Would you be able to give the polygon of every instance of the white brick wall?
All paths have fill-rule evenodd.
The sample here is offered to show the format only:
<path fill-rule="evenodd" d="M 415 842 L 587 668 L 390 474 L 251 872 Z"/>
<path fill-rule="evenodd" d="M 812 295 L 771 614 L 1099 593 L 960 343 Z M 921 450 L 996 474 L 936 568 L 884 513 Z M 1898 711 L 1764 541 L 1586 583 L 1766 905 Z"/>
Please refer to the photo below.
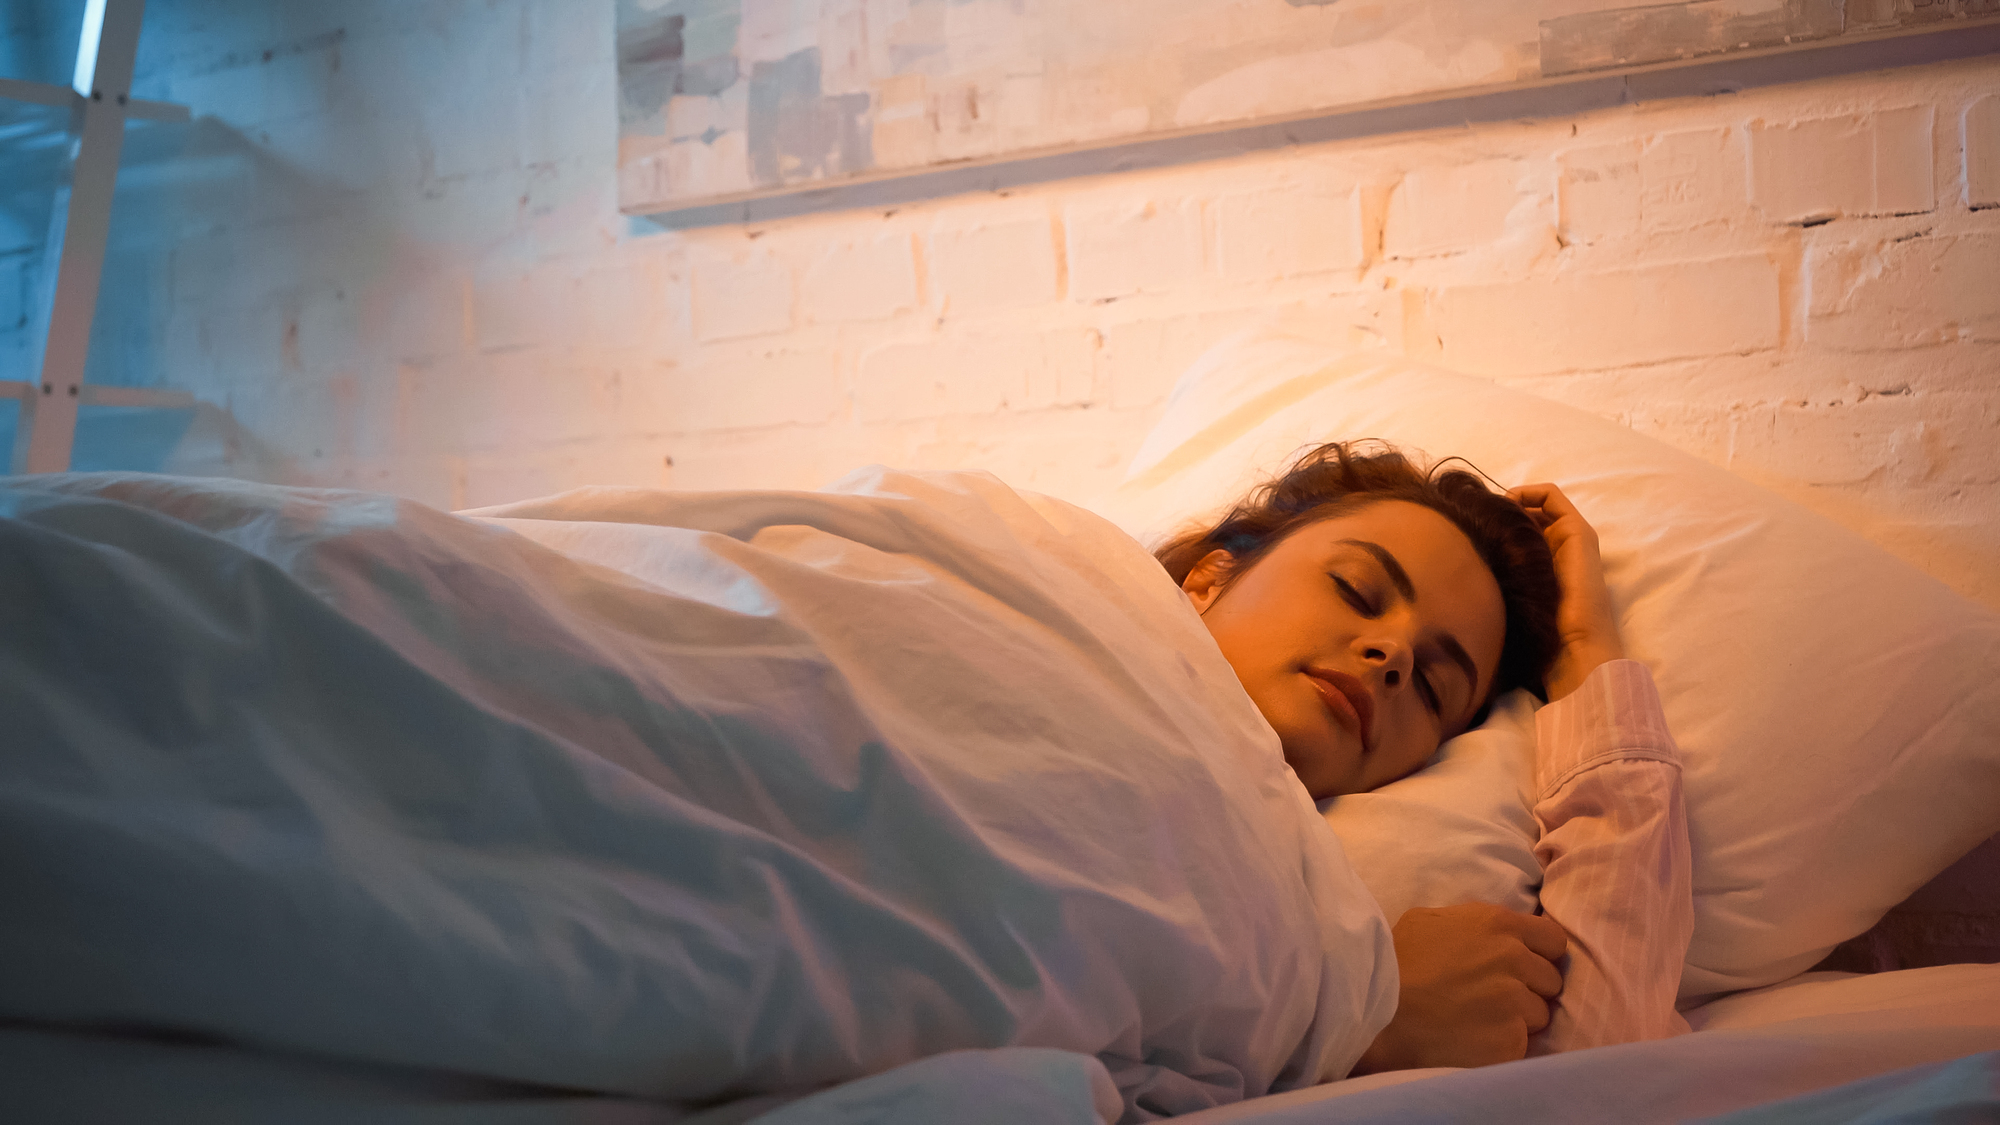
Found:
<path fill-rule="evenodd" d="M 1098 197 L 1067 207 L 1064 217 L 1071 296 L 1080 301 L 1106 301 L 1137 294 L 1162 292 L 1202 277 L 1204 270 L 1203 224 L 1199 200 L 1158 200 L 1144 192 L 1100 191 Z"/>
<path fill-rule="evenodd" d="M 1391 192 L 1383 243 L 1384 254 L 1391 258 L 1421 258 L 1469 251 L 1500 241 L 1518 229 L 1534 227 L 1548 203 L 1540 189 L 1538 170 L 1525 162 L 1505 159 L 1443 164 L 1409 170 Z"/>
<path fill-rule="evenodd" d="M 1767 219 L 1782 223 L 1808 223 L 1846 216 L 1917 214 L 1931 210 L 1934 204 L 1932 172 L 1934 106 L 1920 105 L 1878 110 L 1866 114 L 1776 122 L 1756 121 L 1750 127 L 1752 196 Z"/>
<path fill-rule="evenodd" d="M 482 504 L 593 482 L 685 487 L 814 487 L 866 461 L 987 470 L 1085 503 L 1112 487 L 1182 371 L 1207 345 L 1279 309 L 1303 309 L 1344 327 L 1356 345 L 1396 347 L 1614 417 L 1821 510 L 2000 607 L 2000 59 L 1981 59 L 1582 114 L 1249 153 L 1207 163 L 793 219 L 670 230 L 615 214 L 610 6 L 503 0 L 473 7 L 421 0 L 348 25 L 337 52 L 298 46 L 338 23 L 300 5 L 230 22 L 164 5 L 148 19 L 152 96 L 184 98 L 239 137 L 248 158 L 120 226 L 108 278 L 163 278 L 164 293 L 107 288 L 109 314 L 137 316 L 153 370 L 229 411 L 233 429 L 165 466 L 396 490 L 442 505 Z"/>
<path fill-rule="evenodd" d="M 1251 283 L 1318 273 L 1359 271 L 1366 258 L 1360 189 L 1338 185 L 1305 185 L 1223 194 L 1214 201 L 1218 272 L 1224 282 Z"/>
<path fill-rule="evenodd" d="M 1446 366 L 1476 374 L 1509 375 L 1627 367 L 1685 358 L 1767 351 L 1779 345 L 1781 312 L 1777 268 L 1760 254 L 1595 273 L 1565 272 L 1552 277 L 1503 284 L 1458 286 L 1437 292 L 1430 300 L 1430 323 L 1438 341 L 1438 359 Z"/>
<path fill-rule="evenodd" d="M 952 316 L 974 315 L 999 309 L 1046 306 L 1063 297 L 1061 247 L 1056 229 L 1046 213 L 988 216 L 978 215 L 979 208 L 971 215 L 948 215 L 927 238 L 929 277 L 940 304 Z"/>
<path fill-rule="evenodd" d="M 695 337 L 705 343 L 788 331 L 794 324 L 795 297 L 792 265 L 770 251 L 752 246 L 721 255 L 702 255 L 691 269 L 692 315 Z"/>
<path fill-rule="evenodd" d="M 1965 204 L 1975 208 L 2000 206 L 2000 94 L 1987 94 L 1972 101 L 1962 116 L 1961 142 L 1965 166 Z"/>
<path fill-rule="evenodd" d="M 1940 237 L 1915 235 L 1890 240 L 1828 246 L 1812 255 L 1808 336 L 1811 343 L 1842 351 L 1893 352 L 1958 342 L 2000 344 L 2000 231 Z"/>
<path fill-rule="evenodd" d="M 806 323 L 885 320 L 920 305 L 912 236 L 900 232 L 873 238 L 834 241 L 823 248 L 813 248 L 800 288 L 800 306 Z"/>

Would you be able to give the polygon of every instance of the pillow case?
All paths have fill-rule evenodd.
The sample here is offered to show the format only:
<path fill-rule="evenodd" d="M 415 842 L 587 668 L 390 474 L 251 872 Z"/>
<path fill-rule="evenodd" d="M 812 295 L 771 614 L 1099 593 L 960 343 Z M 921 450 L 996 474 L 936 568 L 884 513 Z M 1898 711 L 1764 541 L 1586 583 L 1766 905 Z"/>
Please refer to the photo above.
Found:
<path fill-rule="evenodd" d="M 1538 833 L 1532 815 L 1535 742 L 1535 699 L 1519 689 L 1497 700 L 1485 724 L 1446 742 L 1423 770 L 1372 791 L 1343 795 L 1320 802 L 1327 822 L 1340 838 L 1349 860 L 1392 924 L 1411 908 L 1484 901 L 1529 914 L 1537 910 L 1541 871 L 1533 850 Z"/>
<path fill-rule="evenodd" d="M 1688 455 L 1586 412 L 1382 352 L 1341 355 L 1321 339 L 1270 328 L 1225 340 L 1186 372 L 1106 512 L 1146 542 L 1231 502 L 1310 442 L 1377 437 L 1432 457 L 1463 456 L 1502 482 L 1556 481 L 1597 527 L 1627 649 L 1652 668 L 1682 754 L 1694 858 L 1695 929 L 1680 990 L 1685 998 L 1775 983 L 1809 967 L 1837 943 L 1858 933 L 2000 826 L 2000 617 L 1840 526 Z"/>

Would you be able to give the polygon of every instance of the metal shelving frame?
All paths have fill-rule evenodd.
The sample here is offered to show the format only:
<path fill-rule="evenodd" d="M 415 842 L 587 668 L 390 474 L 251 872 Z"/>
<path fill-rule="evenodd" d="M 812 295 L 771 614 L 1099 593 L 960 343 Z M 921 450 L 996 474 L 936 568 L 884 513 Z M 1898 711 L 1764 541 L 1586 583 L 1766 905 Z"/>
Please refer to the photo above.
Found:
<path fill-rule="evenodd" d="M 131 119 L 185 123 L 191 116 L 186 106 L 132 98 L 130 92 L 144 0 L 89 0 L 79 45 L 72 87 L 0 78 L 0 97 L 70 110 L 70 132 L 76 139 L 69 180 L 52 211 L 45 257 L 57 258 L 52 297 L 45 297 L 47 331 L 38 380 L 0 380 L 0 397 L 17 397 L 21 404 L 11 468 L 30 473 L 67 471 L 81 405 L 187 408 L 195 401 L 188 392 L 85 384 L 84 377 L 126 122 Z"/>

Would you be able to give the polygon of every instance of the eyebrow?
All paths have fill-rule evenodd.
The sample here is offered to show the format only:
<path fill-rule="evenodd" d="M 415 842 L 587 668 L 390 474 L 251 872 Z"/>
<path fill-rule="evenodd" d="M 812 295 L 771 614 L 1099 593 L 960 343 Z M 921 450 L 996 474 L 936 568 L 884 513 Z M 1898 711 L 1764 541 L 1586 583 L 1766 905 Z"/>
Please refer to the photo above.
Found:
<path fill-rule="evenodd" d="M 1393 583 L 1405 600 L 1413 603 L 1417 600 L 1414 587 L 1406 571 L 1392 553 L 1377 543 L 1359 539 L 1349 538 L 1338 541 L 1344 545 L 1354 546 L 1362 549 L 1374 557 L 1387 573 Z"/>
<path fill-rule="evenodd" d="M 1372 556 L 1382 567 L 1400 594 L 1413 605 L 1416 600 L 1415 588 L 1405 569 L 1390 551 L 1375 542 L 1350 538 L 1339 540 L 1341 544 L 1360 548 Z M 1469 695 L 1476 696 L 1479 679 L 1476 664 L 1464 647 L 1452 633 L 1442 631 L 1436 643 L 1448 658 L 1461 668 L 1469 687 Z"/>

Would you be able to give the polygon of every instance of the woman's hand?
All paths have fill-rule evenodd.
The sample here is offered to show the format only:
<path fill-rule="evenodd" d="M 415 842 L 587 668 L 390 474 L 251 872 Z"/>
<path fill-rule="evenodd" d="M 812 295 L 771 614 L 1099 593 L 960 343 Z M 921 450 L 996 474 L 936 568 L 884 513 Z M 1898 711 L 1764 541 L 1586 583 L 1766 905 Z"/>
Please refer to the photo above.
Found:
<path fill-rule="evenodd" d="M 1547 698 L 1551 703 L 1573 692 L 1598 665 L 1625 655 L 1604 577 L 1597 534 L 1555 484 L 1543 483 L 1513 488 L 1509 493 L 1538 523 L 1551 550 L 1562 594 L 1556 617 L 1562 645 L 1546 676 Z"/>
<path fill-rule="evenodd" d="M 1358 1062 L 1354 1074 L 1440 1066 L 1473 1067 L 1523 1058 L 1531 1036 L 1550 1022 L 1548 1000 L 1562 989 L 1562 975 L 1555 962 L 1567 951 L 1567 936 L 1559 925 L 1546 918 L 1512 912 L 1492 904 L 1473 903 L 1438 909 L 1414 908 L 1405 913 L 1392 929 L 1400 982 L 1396 1015 Z"/>

